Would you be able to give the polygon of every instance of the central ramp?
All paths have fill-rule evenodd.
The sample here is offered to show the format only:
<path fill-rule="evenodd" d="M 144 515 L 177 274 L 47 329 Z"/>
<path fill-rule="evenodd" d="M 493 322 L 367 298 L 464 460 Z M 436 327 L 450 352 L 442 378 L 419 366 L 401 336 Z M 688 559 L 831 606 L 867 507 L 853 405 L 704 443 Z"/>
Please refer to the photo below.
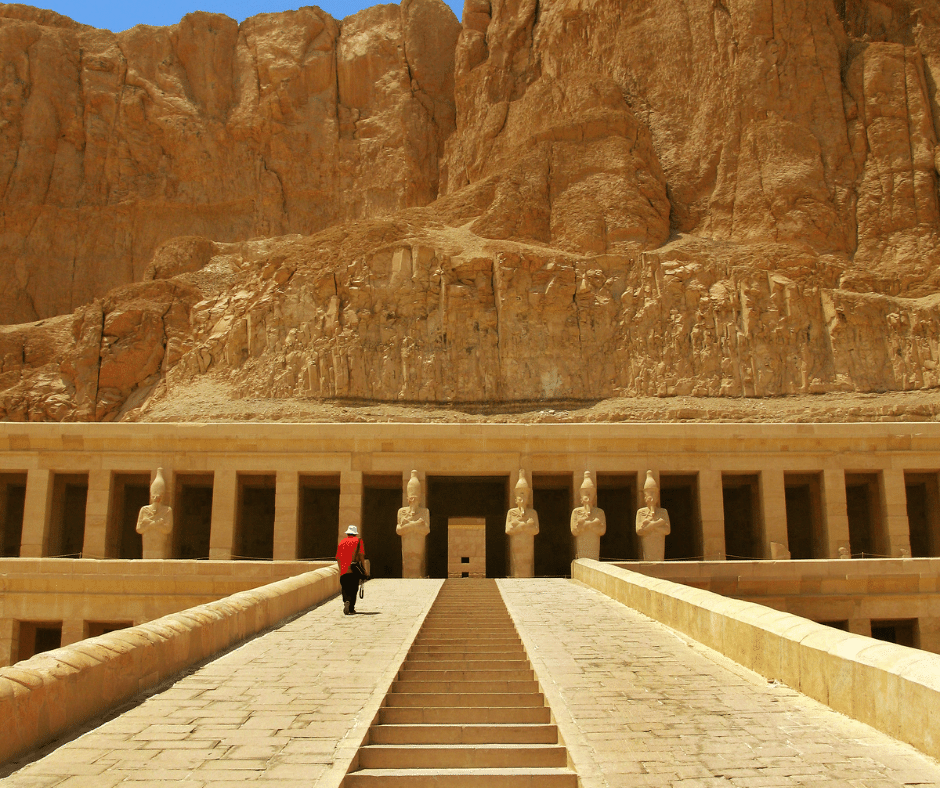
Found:
<path fill-rule="evenodd" d="M 568 752 L 562 744 L 520 639 L 494 580 L 457 579 L 444 582 L 355 761 L 359 768 L 346 776 L 343 788 L 364 788 L 376 786 L 408 786 L 415 788 L 444 785 L 463 788 L 526 786 L 530 788 L 577 788 L 577 775 L 568 768 Z"/>

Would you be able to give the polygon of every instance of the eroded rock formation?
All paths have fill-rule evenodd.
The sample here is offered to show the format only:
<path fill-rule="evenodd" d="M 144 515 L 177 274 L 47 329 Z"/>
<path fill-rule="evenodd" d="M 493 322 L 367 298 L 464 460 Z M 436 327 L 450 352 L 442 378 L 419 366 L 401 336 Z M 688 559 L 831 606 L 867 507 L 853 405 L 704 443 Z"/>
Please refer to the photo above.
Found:
<path fill-rule="evenodd" d="M 157 246 L 174 236 L 197 235 L 224 242 L 287 233 L 313 233 L 339 221 L 390 214 L 402 208 L 430 203 L 438 194 L 438 159 L 444 140 L 454 128 L 453 50 L 460 26 L 446 5 L 430 0 L 406 0 L 399 6 L 375 6 L 340 24 L 316 8 L 253 17 L 240 25 L 222 14 L 192 13 L 168 29 L 139 26 L 120 34 L 85 27 L 57 15 L 17 5 L 0 6 L 0 95 L 4 104 L 0 136 L 0 323 L 22 322 L 69 312 L 116 286 L 140 280 Z"/>
<path fill-rule="evenodd" d="M 616 0 L 467 0 L 461 27 L 438 0 L 411 0 L 336 22 L 315 9 L 253 18 L 239 26 L 222 16 L 193 14 L 171 29 L 137 28 L 117 36 L 14 5 L 0 10 L 9 115 L 0 134 L 0 163 L 5 167 L 3 265 L 8 320 L 44 319 L 0 330 L 4 419 L 138 419 L 206 376 L 226 383 L 236 397 L 348 398 L 439 403 L 652 396 L 757 397 L 834 392 L 904 391 L 940 387 L 940 218 L 937 77 L 940 72 L 940 10 L 902 0 L 651 0 L 643 5 Z"/>

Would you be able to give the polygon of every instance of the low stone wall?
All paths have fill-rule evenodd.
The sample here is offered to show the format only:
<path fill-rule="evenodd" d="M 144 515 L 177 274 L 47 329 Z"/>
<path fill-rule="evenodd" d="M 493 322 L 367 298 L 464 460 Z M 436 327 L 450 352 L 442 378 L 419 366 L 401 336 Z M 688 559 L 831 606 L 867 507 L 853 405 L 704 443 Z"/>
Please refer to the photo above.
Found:
<path fill-rule="evenodd" d="M 846 631 L 870 637 L 872 621 L 892 621 L 917 619 L 917 642 L 903 644 L 917 646 L 926 651 L 940 653 L 940 558 L 871 559 L 861 560 L 772 560 L 617 562 L 620 567 L 643 574 L 769 607 L 819 622 L 844 622 Z"/>
<path fill-rule="evenodd" d="M 125 702 L 145 690 L 263 630 L 336 594 L 340 588 L 336 566 L 304 573 L 138 625 L 37 655 L 13 666 L 0 668 L 0 713 L 4 734 L 0 739 L 0 764 L 38 747 L 86 721 Z"/>
<path fill-rule="evenodd" d="M 19 622 L 62 623 L 61 645 L 66 646 L 86 638 L 90 634 L 88 625 L 92 622 L 112 622 L 128 626 L 142 623 L 326 566 L 335 566 L 335 561 L 248 561 L 148 560 L 40 558 L 1 558 L 0 563 L 0 666 L 15 664 L 19 659 Z"/>
<path fill-rule="evenodd" d="M 644 575 L 601 562 L 579 559 L 572 564 L 572 578 L 694 639 L 767 678 L 778 680 L 842 713 L 870 725 L 935 757 L 940 757 L 940 655 L 878 641 L 825 626 L 791 614 Z"/>

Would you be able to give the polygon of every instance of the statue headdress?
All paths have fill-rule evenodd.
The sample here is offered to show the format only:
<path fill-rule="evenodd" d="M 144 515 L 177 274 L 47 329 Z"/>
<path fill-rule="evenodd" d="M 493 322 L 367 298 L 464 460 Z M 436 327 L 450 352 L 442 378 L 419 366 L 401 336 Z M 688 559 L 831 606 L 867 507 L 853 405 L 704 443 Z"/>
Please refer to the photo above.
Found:
<path fill-rule="evenodd" d="M 646 480 L 644 484 L 644 493 L 649 492 L 654 496 L 654 505 L 659 506 L 659 486 L 653 475 L 653 471 L 648 470 Z"/>
<path fill-rule="evenodd" d="M 158 495 L 162 498 L 165 494 L 166 488 L 166 483 L 163 475 L 162 468 L 157 468 L 156 475 L 150 487 L 150 495 L 152 500 L 154 496 Z"/>
<path fill-rule="evenodd" d="M 411 470 L 411 477 L 407 483 L 406 489 L 407 491 L 407 497 L 416 497 L 420 503 L 421 490 L 421 486 L 417 470 Z"/>
<path fill-rule="evenodd" d="M 580 487 L 582 495 L 587 494 L 591 501 L 594 501 L 596 494 L 596 489 L 590 473 L 589 471 L 584 471 L 584 479 Z"/>
<path fill-rule="evenodd" d="M 521 492 L 524 496 L 524 505 L 528 506 L 531 500 L 530 495 L 530 489 L 526 479 L 524 469 L 520 469 L 518 480 L 515 486 L 515 490 L 517 494 Z"/>

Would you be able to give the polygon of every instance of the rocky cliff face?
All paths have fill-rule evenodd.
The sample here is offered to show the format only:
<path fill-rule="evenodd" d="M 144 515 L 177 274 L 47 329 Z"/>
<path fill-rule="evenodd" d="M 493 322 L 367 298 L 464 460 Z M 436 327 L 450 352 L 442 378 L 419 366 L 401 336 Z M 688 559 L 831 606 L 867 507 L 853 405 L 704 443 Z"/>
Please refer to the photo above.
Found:
<path fill-rule="evenodd" d="M 376 6 L 340 24 L 316 8 L 254 17 L 240 25 L 220 14 L 192 13 L 170 28 L 137 27 L 120 34 L 85 27 L 51 13 L 14 5 L 0 6 L 0 94 L 3 104 L 0 162 L 0 322 L 18 323 L 69 312 L 119 285 L 140 281 L 158 245 L 172 237 L 196 235 L 224 242 L 291 233 L 309 234 L 341 221 L 385 215 L 434 200 L 438 192 L 438 160 L 444 139 L 454 130 L 453 51 L 460 25 L 442 2 L 407 0 L 400 6 Z"/>
<path fill-rule="evenodd" d="M 198 13 L 169 29 L 138 28 L 116 36 L 18 6 L 3 6 L 4 125 L 0 132 L 6 319 L 45 319 L 0 331 L 0 403 L 7 419 L 135 419 L 205 378 L 223 381 L 236 397 L 337 397 L 428 402 L 497 402 L 630 396 L 755 397 L 847 391 L 902 391 L 940 386 L 940 220 L 937 77 L 940 72 L 940 10 L 899 0 L 591 0 L 467 0 L 461 26 L 438 0 L 409 0 L 400 6 L 379 6 L 339 23 L 313 9 L 235 22 Z"/>

